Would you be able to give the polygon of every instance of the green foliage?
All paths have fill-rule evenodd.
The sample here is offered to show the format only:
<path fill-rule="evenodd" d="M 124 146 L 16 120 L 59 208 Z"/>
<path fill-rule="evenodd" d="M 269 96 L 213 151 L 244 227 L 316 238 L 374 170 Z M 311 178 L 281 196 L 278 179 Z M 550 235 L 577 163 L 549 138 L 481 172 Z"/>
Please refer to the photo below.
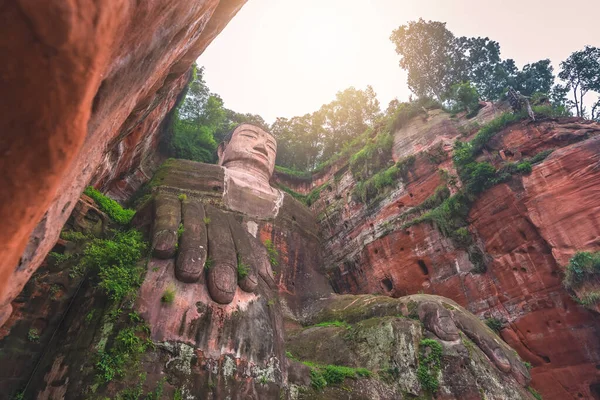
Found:
<path fill-rule="evenodd" d="M 135 210 L 129 209 L 124 209 L 120 204 L 106 196 L 97 190 L 90 186 L 85 189 L 84 194 L 92 198 L 97 203 L 101 210 L 105 212 L 108 216 L 116 222 L 122 225 L 128 225 L 135 213 Z"/>
<path fill-rule="evenodd" d="M 88 240 L 92 237 L 89 235 L 87 235 L 81 232 L 80 232 L 68 230 L 66 231 L 62 231 L 60 235 L 61 239 L 72 242 L 78 243 L 87 240 Z"/>
<path fill-rule="evenodd" d="M 577 51 L 573 53 L 564 61 L 560 63 L 561 70 L 559 74 L 559 78 L 566 82 L 566 89 L 572 92 L 573 100 L 569 100 L 569 104 L 575 107 L 577 116 L 586 117 L 586 110 L 584 104 L 584 97 L 589 91 L 600 93 L 600 81 L 598 77 L 600 74 L 600 48 L 591 46 L 586 46 L 583 50 Z M 597 116 L 594 114 L 597 108 L 592 111 L 592 120 Z"/>
<path fill-rule="evenodd" d="M 554 150 L 553 149 L 549 149 L 540 152 L 536 154 L 530 159 L 528 160 L 530 164 L 534 165 L 541 162 L 542 161 L 550 155 Z"/>
<path fill-rule="evenodd" d="M 187 195 L 183 193 L 178 195 L 178 199 L 183 202 L 183 201 L 187 200 Z"/>
<path fill-rule="evenodd" d="M 527 117 L 525 112 L 515 113 L 506 112 L 483 126 L 471 142 L 472 150 L 472 156 L 473 156 L 480 152 L 491 138 L 496 134 L 508 126 Z"/>
<path fill-rule="evenodd" d="M 542 396 L 534 389 L 531 387 L 527 387 L 528 391 L 535 397 L 535 399 L 539 400 L 543 400 Z"/>
<path fill-rule="evenodd" d="M 403 225 L 403 229 L 424 222 L 429 222 L 434 223 L 439 231 L 445 236 L 452 239 L 456 234 L 458 229 L 466 227 L 468 224 L 466 220 L 469 212 L 471 202 L 463 192 L 458 193 L 446 199 L 437 207 L 429 211 L 417 218 Z M 457 234 L 462 237 L 463 232 Z"/>
<path fill-rule="evenodd" d="M 250 272 L 250 267 L 246 264 L 244 264 L 242 260 L 241 255 L 238 254 L 237 261 L 237 269 L 238 279 L 241 280 L 248 276 Z"/>
<path fill-rule="evenodd" d="M 140 373 L 138 381 L 135 386 L 130 386 L 124 389 L 124 390 L 117 394 L 116 399 L 119 400 L 138 400 L 143 394 L 143 385 L 147 377 L 147 373 Z"/>
<path fill-rule="evenodd" d="M 391 157 L 391 151 L 393 143 L 393 136 L 386 132 L 382 132 L 374 138 L 369 139 L 366 145 L 359 151 L 350 157 L 349 162 L 349 166 L 353 176 L 357 179 L 365 179 L 372 175 L 372 171 L 380 170 L 387 162 Z"/>
<path fill-rule="evenodd" d="M 454 84 L 450 89 L 450 93 L 448 96 L 448 100 L 451 106 L 451 110 L 454 112 L 466 111 L 467 113 L 471 113 L 477 111 L 479 107 L 479 95 L 476 88 L 468 82 Z"/>
<path fill-rule="evenodd" d="M 564 287 L 570 290 L 576 290 L 582 287 L 585 282 L 592 282 L 600 280 L 600 252 L 577 252 L 570 260 L 568 265 L 567 265 L 563 282 Z M 579 295 L 575 299 L 581 304 L 587 306 L 591 306 L 600 302 L 600 291 L 589 291 Z"/>
<path fill-rule="evenodd" d="M 87 315 L 86 313 L 85 322 L 89 324 L 93 319 L 95 315 L 96 310 L 94 309 L 92 309 Z"/>
<path fill-rule="evenodd" d="M 176 292 L 174 287 L 170 286 L 169 286 L 163 293 L 161 297 L 161 302 L 168 304 L 172 304 L 175 298 Z"/>
<path fill-rule="evenodd" d="M 294 198 L 302 203 L 306 205 L 307 203 L 307 196 L 296 192 L 288 187 L 278 182 L 277 187 L 280 189 L 289 194 Z"/>
<path fill-rule="evenodd" d="M 525 361 L 524 363 L 523 361 L 524 366 L 528 369 L 526 370 L 531 370 L 532 368 L 532 364 L 529 362 Z"/>
<path fill-rule="evenodd" d="M 28 341 L 36 343 L 38 343 L 40 338 L 40 335 L 38 330 L 34 328 L 30 328 L 32 329 L 29 329 L 27 337 Z"/>
<path fill-rule="evenodd" d="M 415 156 L 409 156 L 400 160 L 394 165 L 384 170 L 377 173 L 367 180 L 357 182 L 353 192 L 353 198 L 364 203 L 369 203 L 376 199 L 383 193 L 386 188 L 396 185 L 399 177 L 405 180 L 408 178 L 408 174 L 413 167 L 415 162 Z"/>
<path fill-rule="evenodd" d="M 410 209 L 406 214 L 413 214 L 432 209 L 437 207 L 441 205 L 444 201 L 450 197 L 450 190 L 444 185 L 440 185 L 431 196 L 426 199 L 420 204 Z"/>
<path fill-rule="evenodd" d="M 325 184 L 315 188 L 305 197 L 305 204 L 310 207 L 313 204 L 319 199 L 321 191 L 325 188 Z"/>
<path fill-rule="evenodd" d="M 395 109 L 388 117 L 388 125 L 387 130 L 392 133 L 397 131 L 408 124 L 415 116 L 425 113 L 428 110 L 438 109 L 442 108 L 442 104 L 428 96 L 420 96 L 417 100 L 403 103 L 399 103 Z"/>
<path fill-rule="evenodd" d="M 327 321 L 318 323 L 310 327 L 338 327 L 347 329 L 351 329 L 351 325 L 344 321 L 341 321 L 338 320 L 334 321 Z"/>
<path fill-rule="evenodd" d="M 375 124 L 379 117 L 380 112 L 376 94 L 369 85 L 365 90 L 356 89 L 352 87 L 337 93 L 335 100 L 323 106 L 313 113 L 291 118 L 278 118 L 271 126 L 271 131 L 278 141 L 277 165 L 304 171 L 310 171 L 320 164 L 322 169 L 324 161 L 337 159 L 347 151 L 349 145 Z"/>
<path fill-rule="evenodd" d="M 217 143 L 214 137 L 215 133 L 226 123 L 227 115 L 222 99 L 218 95 L 211 93 L 203 78 L 203 68 L 198 69 L 194 68 L 194 73 L 191 81 L 188 85 L 186 93 L 182 101 L 178 104 L 170 121 L 169 150 L 174 157 L 209 163 L 215 161 Z"/>
<path fill-rule="evenodd" d="M 275 168 L 275 172 L 289 176 L 297 179 L 310 181 L 312 177 L 312 175 L 310 172 L 297 170 L 298 169 L 284 167 L 282 166 L 276 165 Z"/>
<path fill-rule="evenodd" d="M 136 265 L 146 251 L 147 247 L 140 232 L 134 229 L 123 232 L 116 232 L 111 239 L 95 239 L 87 246 L 79 265 L 81 270 L 90 270 L 98 272 L 99 282 L 99 287 L 116 302 L 121 301 L 126 295 L 134 295 L 142 281 L 142 268 Z"/>
<path fill-rule="evenodd" d="M 122 330 L 118 333 L 110 350 L 98 352 L 96 364 L 97 377 L 101 383 L 107 383 L 118 377 L 123 376 L 127 364 L 135 360 L 140 354 L 144 353 L 149 346 L 151 346 L 151 342 L 139 336 L 135 327 L 129 327 Z"/>
<path fill-rule="evenodd" d="M 445 23 L 420 19 L 401 26 L 391 34 L 390 40 L 396 45 L 396 52 L 401 56 L 400 67 L 408 71 L 408 87 L 418 96 L 431 95 L 442 101 L 453 95 L 453 85 L 469 81 L 485 100 L 499 100 L 510 86 L 527 96 L 537 92 L 549 93 L 554 81 L 550 60 L 542 60 L 524 66 L 520 72 L 512 59 L 502 60 L 500 56 L 500 44 L 487 38 L 477 37 L 455 37 L 446 27 Z"/>
<path fill-rule="evenodd" d="M 206 216 L 203 219 L 203 221 L 205 225 L 209 225 L 211 221 L 210 217 Z"/>
<path fill-rule="evenodd" d="M 531 163 L 527 161 L 524 161 L 517 164 L 516 168 L 518 173 L 524 174 L 528 174 L 531 173 L 532 169 L 532 167 Z"/>
<path fill-rule="evenodd" d="M 177 234 L 178 240 L 182 236 L 185 230 L 183 223 L 180 223 L 178 228 L 177 230 Z"/>
<path fill-rule="evenodd" d="M 174 395 L 173 400 L 184 400 L 184 395 L 182 390 L 178 388 L 175 392 Z"/>
<path fill-rule="evenodd" d="M 311 385 L 317 390 L 321 390 L 327 386 L 343 383 L 345 379 L 355 379 L 364 377 L 367 378 L 371 376 L 372 372 L 365 368 L 354 368 L 336 365 L 320 365 L 306 361 L 302 363 L 309 367 L 311 371 Z"/>
<path fill-rule="evenodd" d="M 315 368 L 311 368 L 310 371 L 311 380 L 311 384 L 315 390 L 321 390 L 327 386 L 327 382 L 320 371 L 319 370 Z"/>
<path fill-rule="evenodd" d="M 212 267 L 214 262 L 212 258 L 209 255 L 206 260 L 204 265 L 204 269 L 207 270 L 208 270 Z"/>
<path fill-rule="evenodd" d="M 73 259 L 77 256 L 76 255 L 72 253 L 67 253 L 49 252 L 48 256 L 53 265 L 59 265 L 69 260 Z"/>
<path fill-rule="evenodd" d="M 459 173 L 464 184 L 465 183 L 467 192 L 474 194 L 478 194 L 490 187 L 495 183 L 496 169 L 490 164 L 486 162 L 473 162 L 464 166 L 459 172 Z"/>
<path fill-rule="evenodd" d="M 267 251 L 269 259 L 269 261 L 272 267 L 277 267 L 279 264 L 279 254 L 273 243 L 269 238 L 264 241 L 264 245 Z"/>
<path fill-rule="evenodd" d="M 443 353 L 441 344 L 434 340 L 430 339 L 422 339 L 419 348 L 419 366 L 417 372 L 417 377 L 422 387 L 426 392 L 433 393 L 437 392 L 439 385 L 438 376 L 441 369 L 441 358 Z"/>
<path fill-rule="evenodd" d="M 495 332 L 498 333 L 501 331 L 504 326 L 503 322 L 500 320 L 496 318 L 488 318 L 483 322 L 491 329 Z"/>
<path fill-rule="evenodd" d="M 53 299 L 54 299 L 60 290 L 60 286 L 56 284 L 54 284 L 50 286 L 49 293 Z"/>

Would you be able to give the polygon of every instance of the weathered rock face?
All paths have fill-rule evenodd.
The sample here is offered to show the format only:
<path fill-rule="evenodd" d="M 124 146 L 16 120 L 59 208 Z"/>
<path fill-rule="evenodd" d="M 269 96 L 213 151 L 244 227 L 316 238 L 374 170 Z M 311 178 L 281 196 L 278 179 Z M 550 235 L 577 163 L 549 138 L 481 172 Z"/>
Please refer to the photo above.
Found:
<path fill-rule="evenodd" d="M 3 63 L 0 67 L 3 115 L 0 119 L 0 168 L 3 172 L 0 182 L 4 194 L 0 209 L 0 218 L 6 226 L 0 235 L 3 248 L 0 258 L 0 326 L 10 316 L 10 302 L 19 292 L 52 246 L 84 187 L 91 181 L 121 198 L 127 197 L 151 172 L 159 125 L 173 105 L 187 81 L 186 73 L 190 66 L 246 1 L 242 0 L 205 0 L 193 2 L 160 0 L 139 2 L 120 1 L 104 2 L 87 1 L 67 4 L 59 1 L 35 2 L 19 1 L 3 5 L 0 19 Z"/>
<path fill-rule="evenodd" d="M 338 293 L 382 293 L 395 297 L 421 292 L 444 296 L 452 299 L 482 318 L 493 318 L 503 321 L 502 337 L 533 365 L 533 386 L 547 399 L 598 398 L 600 351 L 600 318 L 573 301 L 561 284 L 563 267 L 576 251 L 598 251 L 600 247 L 600 124 L 575 119 L 545 120 L 518 123 L 503 130 L 491 139 L 481 159 L 498 166 L 505 160 L 514 161 L 533 156 L 544 150 L 555 149 L 544 161 L 533 166 L 531 174 L 513 177 L 509 182 L 497 185 L 482 194 L 470 209 L 469 230 L 478 246 L 486 252 L 487 273 L 477 273 L 466 251 L 456 246 L 432 225 L 424 222 L 402 230 L 402 224 L 415 217 L 409 210 L 425 201 L 442 184 L 456 190 L 446 177 L 456 174 L 450 155 L 454 140 L 461 135 L 473 134 L 477 125 L 490 120 L 502 111 L 488 104 L 474 120 L 452 119 L 439 110 L 417 117 L 394 135 L 394 161 L 409 156 L 415 156 L 414 165 L 403 179 L 376 203 L 367 205 L 352 200 L 351 194 L 356 184 L 350 171 L 328 171 L 327 186 L 314 206 L 324 239 L 324 262 L 332 285 Z"/>
<path fill-rule="evenodd" d="M 386 296 L 332 295 L 321 269 L 321 254 L 317 226 L 309 210 L 286 194 L 275 217 L 260 218 L 224 209 L 255 238 L 250 242 L 256 257 L 251 264 L 258 274 L 258 286 L 252 294 L 238 288 L 230 304 L 218 304 L 212 300 L 204 281 L 182 282 L 176 278 L 175 260 L 150 259 L 146 265 L 146 275 L 135 302 L 113 303 L 100 292 L 92 277 L 69 279 L 70 265 L 36 272 L 36 279 L 31 280 L 0 340 L 0 373 L 3 392 L 12 395 L 24 391 L 25 398 L 100 398 L 147 394 L 160 398 L 269 399 L 410 399 L 434 390 L 438 399 L 449 399 L 534 399 L 527 389 L 530 374 L 518 355 L 476 317 L 451 300 L 435 296 L 417 295 L 396 299 Z M 223 207 L 226 189 L 223 167 L 169 159 L 149 186 L 157 199 L 166 193 L 179 194 L 183 211 L 189 202 L 201 202 L 207 207 Z M 118 377 L 102 375 L 118 371 L 105 355 L 120 347 L 124 343 L 150 343 L 136 363 L 125 364 Z M 92 231 L 107 218 L 86 202 L 78 205 L 71 221 L 77 230 Z M 134 225 L 149 233 L 155 215 L 152 198 L 136 214 Z M 260 242 L 270 239 L 279 254 L 270 256 Z M 174 294 L 171 302 L 162 301 L 167 290 Z M 61 282 L 62 291 L 52 290 L 52 282 Z M 23 334 L 35 328 L 35 337 L 26 339 Z M 298 360 L 319 365 L 316 370 Z"/>

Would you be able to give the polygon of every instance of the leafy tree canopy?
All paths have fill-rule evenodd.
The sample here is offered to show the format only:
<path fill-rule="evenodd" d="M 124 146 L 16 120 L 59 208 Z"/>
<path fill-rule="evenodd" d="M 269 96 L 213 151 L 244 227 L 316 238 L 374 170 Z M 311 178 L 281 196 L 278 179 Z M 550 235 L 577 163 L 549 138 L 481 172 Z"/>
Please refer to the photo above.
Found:
<path fill-rule="evenodd" d="M 500 100 L 510 85 L 528 97 L 537 92 L 549 93 L 554 81 L 553 70 L 549 59 L 526 65 L 520 72 L 512 59 L 502 60 L 500 56 L 500 45 L 495 41 L 480 37 L 456 37 L 446 27 L 445 23 L 420 19 L 413 21 L 394 30 L 390 38 L 396 46 L 396 52 L 401 56 L 400 66 L 408 72 L 408 87 L 419 96 L 433 96 L 443 102 L 452 95 L 453 84 L 470 81 L 483 100 Z"/>
<path fill-rule="evenodd" d="M 577 116 L 586 117 L 586 110 L 583 104 L 584 96 L 591 91 L 600 93 L 600 48 L 591 46 L 586 46 L 583 50 L 574 52 L 564 61 L 560 63 L 561 70 L 559 74 L 559 78 L 566 82 L 566 89 L 572 92 L 573 99 L 568 103 L 576 109 Z M 600 99 L 592 107 L 591 119 L 600 119 Z"/>

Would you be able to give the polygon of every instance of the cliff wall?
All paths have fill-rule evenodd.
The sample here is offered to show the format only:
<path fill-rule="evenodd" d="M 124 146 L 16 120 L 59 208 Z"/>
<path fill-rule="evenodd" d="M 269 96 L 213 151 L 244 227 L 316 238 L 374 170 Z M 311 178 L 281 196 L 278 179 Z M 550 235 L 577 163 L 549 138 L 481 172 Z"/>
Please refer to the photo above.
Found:
<path fill-rule="evenodd" d="M 0 218 L 6 226 L 0 234 L 3 249 L 0 254 L 0 326 L 11 314 L 10 302 L 16 297 L 57 239 L 60 231 L 85 186 L 92 182 L 122 199 L 130 195 L 152 170 L 160 125 L 186 83 L 189 67 L 244 4 L 244 0 L 205 0 L 193 2 L 160 0 L 137 2 L 123 1 L 99 2 L 90 0 L 77 3 L 22 1 L 3 4 L 0 19 L 3 62 L 0 69 L 3 114 L 0 118 L 0 168 L 3 172 L 0 181 L 4 193 L 0 208 Z"/>
<path fill-rule="evenodd" d="M 513 175 L 508 181 L 496 185 L 481 194 L 471 206 L 467 217 L 468 231 L 476 248 L 481 250 L 481 261 L 473 263 L 473 252 L 442 234 L 435 223 L 406 224 L 420 214 L 416 210 L 441 187 L 446 186 L 452 194 L 462 187 L 452 160 L 454 140 L 470 140 L 481 126 L 503 112 L 503 107 L 487 104 L 474 119 L 452 118 L 441 110 L 432 110 L 418 116 L 394 133 L 393 162 L 414 157 L 408 172 L 383 194 L 365 204 L 355 194 L 357 183 L 346 163 L 335 166 L 320 183 L 324 188 L 312 208 L 317 216 L 323 241 L 324 264 L 332 286 L 339 293 L 379 293 L 394 297 L 417 293 L 434 294 L 451 298 L 480 317 L 501 324 L 500 335 L 532 365 L 532 385 L 547 399 L 598 398 L 600 354 L 600 319 L 598 314 L 576 303 L 561 284 L 565 266 L 576 251 L 599 251 L 600 244 L 600 124 L 573 118 L 526 120 L 512 124 L 493 136 L 478 159 L 499 167 L 554 150 L 549 156 L 533 166 L 531 173 Z"/>

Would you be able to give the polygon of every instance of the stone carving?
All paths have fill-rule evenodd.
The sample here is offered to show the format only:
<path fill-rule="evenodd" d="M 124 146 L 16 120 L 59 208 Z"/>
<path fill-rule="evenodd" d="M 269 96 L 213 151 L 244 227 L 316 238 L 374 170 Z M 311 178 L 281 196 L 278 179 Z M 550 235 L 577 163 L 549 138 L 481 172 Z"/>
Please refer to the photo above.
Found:
<path fill-rule="evenodd" d="M 247 292 L 253 292 L 257 285 L 256 264 L 247 230 L 243 229 L 234 218 L 213 205 L 203 204 L 200 198 L 188 197 L 183 191 L 178 194 L 174 192 L 159 193 L 156 197 L 153 236 L 153 252 L 156 257 L 166 259 L 174 257 L 176 252 L 175 276 L 182 282 L 203 284 L 205 279 L 211 299 L 221 304 L 229 304 L 233 299 L 237 286 Z M 224 169 L 223 206 L 229 210 L 239 212 L 252 217 L 264 218 L 275 217 L 283 199 L 283 194 L 270 186 L 269 181 L 274 169 L 277 145 L 273 136 L 257 127 L 243 123 L 233 131 L 226 141 L 220 144 L 218 149 L 219 163 Z"/>

